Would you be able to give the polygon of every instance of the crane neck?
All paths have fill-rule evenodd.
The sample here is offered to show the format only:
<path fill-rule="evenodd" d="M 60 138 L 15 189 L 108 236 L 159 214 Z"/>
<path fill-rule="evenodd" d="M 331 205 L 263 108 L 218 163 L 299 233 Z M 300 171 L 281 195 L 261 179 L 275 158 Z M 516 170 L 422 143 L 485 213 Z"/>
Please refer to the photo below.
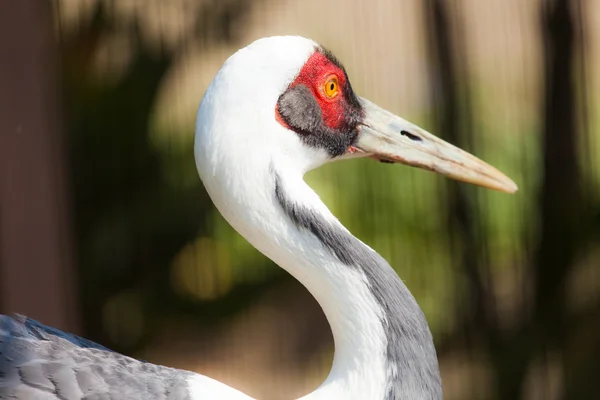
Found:
<path fill-rule="evenodd" d="M 335 348 L 332 368 L 325 382 L 301 400 L 342 399 L 442 399 L 441 382 L 436 354 L 426 319 L 415 300 L 396 273 L 382 257 L 351 234 L 331 213 L 318 196 L 303 180 L 302 173 L 272 162 L 260 173 L 254 174 L 252 180 L 242 178 L 240 171 L 214 169 L 208 174 L 205 168 L 199 168 L 204 183 L 213 201 L 226 220 L 257 249 L 287 271 L 304 285 L 320 304 L 332 330 Z"/>
<path fill-rule="evenodd" d="M 298 234 L 291 244 L 297 254 L 305 253 L 309 249 L 316 249 L 315 253 L 305 259 L 301 256 L 294 261 L 280 264 L 304 284 L 320 304 L 331 326 L 335 344 L 335 350 L 332 369 L 326 381 L 314 392 L 306 396 L 304 400 L 337 398 L 360 399 L 441 398 L 441 382 L 435 348 L 425 317 L 414 298 L 395 272 L 381 256 L 347 231 L 303 181 L 285 180 L 272 169 L 276 202 Z"/>

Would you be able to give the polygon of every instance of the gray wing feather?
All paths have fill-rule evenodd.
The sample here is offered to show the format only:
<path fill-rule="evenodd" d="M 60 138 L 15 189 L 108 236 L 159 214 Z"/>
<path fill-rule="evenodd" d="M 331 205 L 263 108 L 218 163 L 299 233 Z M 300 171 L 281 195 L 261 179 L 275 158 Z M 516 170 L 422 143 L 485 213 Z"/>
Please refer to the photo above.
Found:
<path fill-rule="evenodd" d="M 15 400 L 147 400 L 190 400 L 190 396 L 187 381 L 193 373 L 185 371 L 159 366 L 144 362 L 113 352 L 102 346 L 90 341 L 43 325 L 38 322 L 22 316 L 8 316 L 0 315 L 0 399 Z"/>

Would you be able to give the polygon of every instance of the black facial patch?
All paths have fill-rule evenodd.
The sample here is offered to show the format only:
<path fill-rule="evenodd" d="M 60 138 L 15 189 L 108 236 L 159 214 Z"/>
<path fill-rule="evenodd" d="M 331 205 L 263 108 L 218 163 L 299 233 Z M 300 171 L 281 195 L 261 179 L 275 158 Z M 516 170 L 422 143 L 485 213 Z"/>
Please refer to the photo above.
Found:
<path fill-rule="evenodd" d="M 285 91 L 280 97 L 278 103 L 278 109 L 281 116 L 290 128 L 295 131 L 306 144 L 312 147 L 324 148 L 331 157 L 341 156 L 354 142 L 357 136 L 356 124 L 353 126 L 349 126 L 342 130 L 335 130 L 327 126 L 323 121 L 322 112 L 320 107 L 310 90 L 304 84 L 300 84 Z"/>
<path fill-rule="evenodd" d="M 305 85 L 301 83 L 287 89 L 278 99 L 277 108 L 279 114 L 288 127 L 297 133 L 303 142 L 312 147 L 325 149 L 331 158 L 343 155 L 350 146 L 354 144 L 358 135 L 357 127 L 363 118 L 363 108 L 352 88 L 344 69 L 336 58 L 328 51 L 321 49 L 317 49 L 333 64 L 342 70 L 345 76 L 345 82 L 338 100 L 341 106 L 341 111 L 339 117 L 341 119 L 336 128 L 329 127 L 324 121 L 321 108 L 310 89 Z"/>

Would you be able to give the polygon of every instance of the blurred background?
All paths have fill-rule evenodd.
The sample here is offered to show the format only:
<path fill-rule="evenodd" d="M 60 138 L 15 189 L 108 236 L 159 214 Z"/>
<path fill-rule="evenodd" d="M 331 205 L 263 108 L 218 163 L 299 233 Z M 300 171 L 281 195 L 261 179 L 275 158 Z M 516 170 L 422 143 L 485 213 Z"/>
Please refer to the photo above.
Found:
<path fill-rule="evenodd" d="M 517 195 L 505 195 L 453 182 L 424 171 L 365 160 L 331 164 L 308 174 L 307 180 L 342 222 L 358 237 L 382 254 L 403 278 L 425 312 L 434 335 L 447 399 L 589 399 L 596 398 L 600 355 L 600 178 L 600 2 L 592 0 L 163 0 L 24 0 L 0 2 L 0 312 L 20 312 L 138 358 L 206 374 L 261 399 L 296 398 L 316 388 L 328 374 L 333 353 L 331 332 L 318 305 L 301 285 L 246 243 L 218 214 L 196 174 L 192 150 L 196 109 L 209 82 L 229 55 L 259 37 L 294 33 L 310 37 L 332 50 L 344 63 L 357 92 L 500 168 L 519 184 Z"/>

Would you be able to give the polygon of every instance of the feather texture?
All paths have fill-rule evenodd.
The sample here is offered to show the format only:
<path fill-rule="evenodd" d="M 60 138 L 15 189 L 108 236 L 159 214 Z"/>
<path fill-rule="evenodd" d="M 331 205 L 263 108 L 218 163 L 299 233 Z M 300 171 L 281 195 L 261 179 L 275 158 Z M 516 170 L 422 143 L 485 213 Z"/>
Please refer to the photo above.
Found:
<path fill-rule="evenodd" d="M 23 400 L 55 400 L 106 399 L 133 400 L 142 399 L 191 400 L 187 381 L 194 373 L 155 365 L 119 354 L 93 342 L 44 325 L 36 321 L 20 315 L 10 316 L 0 315 L 0 399 Z"/>

